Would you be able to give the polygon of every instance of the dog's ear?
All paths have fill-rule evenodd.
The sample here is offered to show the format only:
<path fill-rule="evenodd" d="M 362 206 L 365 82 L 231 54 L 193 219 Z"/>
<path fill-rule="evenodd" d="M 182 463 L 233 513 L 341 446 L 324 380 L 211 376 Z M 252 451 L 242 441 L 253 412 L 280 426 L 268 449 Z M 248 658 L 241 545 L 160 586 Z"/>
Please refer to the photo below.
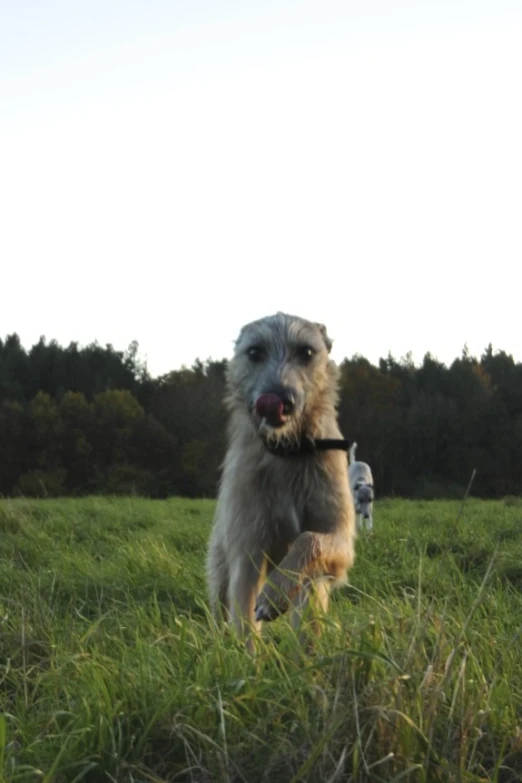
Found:
<path fill-rule="evenodd" d="M 237 337 L 233 342 L 234 342 L 234 348 L 236 349 L 239 343 L 240 343 L 244 336 L 250 324 L 247 324 L 242 326 L 239 333 Z"/>
<path fill-rule="evenodd" d="M 333 343 L 332 339 L 329 337 L 325 324 L 317 323 L 316 325 L 320 332 L 322 336 L 328 352 L 329 354 L 331 350 Z"/>
<path fill-rule="evenodd" d="M 243 334 L 243 329 L 241 329 L 238 336 L 237 337 L 233 342 L 234 351 L 237 350 L 237 347 L 240 341 Z"/>

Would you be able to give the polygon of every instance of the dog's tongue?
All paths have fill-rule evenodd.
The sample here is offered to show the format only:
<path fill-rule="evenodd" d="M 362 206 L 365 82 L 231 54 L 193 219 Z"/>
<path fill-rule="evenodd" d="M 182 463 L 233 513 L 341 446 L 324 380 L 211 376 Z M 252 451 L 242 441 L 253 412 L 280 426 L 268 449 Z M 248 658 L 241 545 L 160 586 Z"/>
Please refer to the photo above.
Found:
<path fill-rule="evenodd" d="M 255 407 L 256 412 L 259 417 L 264 418 L 273 426 L 277 426 L 283 424 L 285 420 L 284 412 L 284 404 L 282 399 L 276 395 L 271 393 L 267 393 L 262 395 L 256 400 Z"/>

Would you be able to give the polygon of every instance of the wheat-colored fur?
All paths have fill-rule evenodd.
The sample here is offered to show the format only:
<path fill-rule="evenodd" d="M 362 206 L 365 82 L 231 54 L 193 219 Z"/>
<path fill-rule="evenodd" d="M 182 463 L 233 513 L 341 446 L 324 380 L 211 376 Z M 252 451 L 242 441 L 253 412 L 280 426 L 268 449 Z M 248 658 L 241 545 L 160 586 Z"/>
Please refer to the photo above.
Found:
<path fill-rule="evenodd" d="M 292 606 L 293 625 L 297 624 L 303 609 L 310 601 L 326 610 L 331 587 L 343 581 L 354 560 L 354 509 L 348 482 L 346 452 L 337 450 L 287 458 L 273 455 L 265 446 L 266 441 L 298 441 L 303 434 L 318 438 L 341 438 L 336 415 L 338 370 L 328 356 L 331 344 L 324 326 L 281 313 L 246 325 L 241 331 L 228 372 L 226 401 L 230 412 L 229 444 L 223 468 L 215 518 L 208 551 L 207 567 L 209 594 L 215 618 L 231 619 L 240 634 L 260 630 L 261 620 L 271 620 Z M 256 415 L 255 402 L 259 395 L 281 389 L 288 391 L 295 403 L 293 413 L 282 426 L 273 427 Z M 254 364 L 248 356 L 252 346 L 262 346 L 264 359 Z M 314 357 L 306 363 L 298 352 L 309 345 Z"/>

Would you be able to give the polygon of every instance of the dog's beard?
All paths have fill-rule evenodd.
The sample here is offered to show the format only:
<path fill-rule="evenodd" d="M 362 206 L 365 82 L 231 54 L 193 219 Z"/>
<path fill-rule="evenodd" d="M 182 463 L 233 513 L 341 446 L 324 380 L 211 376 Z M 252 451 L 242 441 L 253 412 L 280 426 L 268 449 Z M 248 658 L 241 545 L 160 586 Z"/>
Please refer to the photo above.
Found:
<path fill-rule="evenodd" d="M 264 442 L 273 445 L 298 446 L 301 438 L 301 431 L 297 428 L 295 420 L 290 420 L 278 427 L 271 426 L 264 418 L 260 420 L 256 417 L 258 422 L 254 425 L 257 427 L 257 433 Z"/>

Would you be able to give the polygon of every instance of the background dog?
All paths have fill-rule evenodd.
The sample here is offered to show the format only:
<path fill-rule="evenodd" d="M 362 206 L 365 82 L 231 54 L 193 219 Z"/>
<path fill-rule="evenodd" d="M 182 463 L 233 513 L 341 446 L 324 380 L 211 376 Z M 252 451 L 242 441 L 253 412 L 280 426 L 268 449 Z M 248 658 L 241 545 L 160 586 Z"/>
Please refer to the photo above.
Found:
<path fill-rule="evenodd" d="M 357 519 L 357 530 L 364 529 L 371 532 L 373 529 L 373 513 L 374 485 L 372 473 L 370 467 L 367 463 L 355 460 L 355 456 L 358 443 L 354 442 L 350 449 L 349 480 L 354 502 Z"/>

